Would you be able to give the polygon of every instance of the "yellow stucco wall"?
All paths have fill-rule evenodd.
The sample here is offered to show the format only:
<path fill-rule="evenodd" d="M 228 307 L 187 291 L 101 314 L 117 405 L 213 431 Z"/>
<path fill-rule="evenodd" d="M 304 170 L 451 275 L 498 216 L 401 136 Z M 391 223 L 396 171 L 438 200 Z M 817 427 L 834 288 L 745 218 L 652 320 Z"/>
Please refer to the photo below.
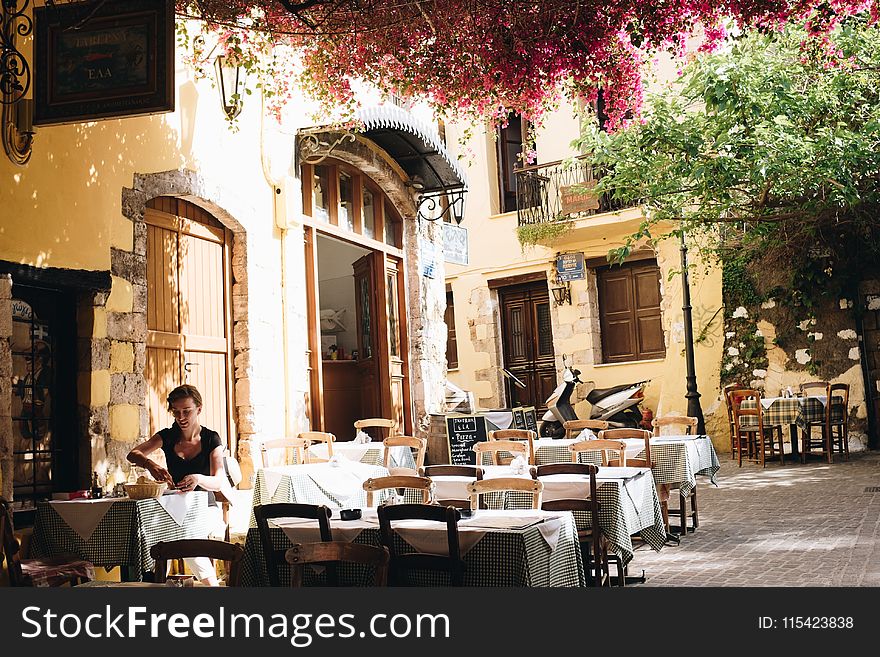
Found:
<path fill-rule="evenodd" d="M 488 290 L 488 280 L 537 272 L 551 274 L 553 258 L 558 251 L 582 251 L 587 258 L 605 257 L 609 249 L 623 245 L 626 237 L 635 232 L 642 219 L 639 209 L 593 216 L 573 224 L 573 229 L 550 246 L 531 246 L 523 249 L 516 238 L 516 213 L 498 215 L 495 146 L 491 136 L 483 132 L 470 141 L 471 156 L 467 161 L 470 184 L 464 226 L 468 228 L 469 262 L 466 266 L 447 264 L 447 279 L 454 296 L 459 367 L 449 372 L 449 380 L 463 389 L 473 391 L 479 407 L 487 408 L 492 401 L 499 403 L 497 383 L 485 380 L 487 372 L 477 373 L 501 362 L 500 322 L 496 295 Z M 686 367 L 682 318 L 681 275 L 669 275 L 681 269 L 678 239 L 666 239 L 658 245 L 657 258 L 661 272 L 662 318 L 666 341 L 665 359 L 619 364 L 597 364 L 577 359 L 578 352 L 600 347 L 600 334 L 584 321 L 582 305 L 595 298 L 594 279 L 571 283 L 572 304 L 552 308 L 554 340 L 557 368 L 561 370 L 561 354 L 575 354 L 574 365 L 581 370 L 581 379 L 602 388 L 647 379 L 652 380 L 645 390 L 645 404 L 657 414 L 686 413 Z M 723 343 L 721 271 L 702 264 L 697 245 L 690 245 L 691 285 L 694 336 L 701 336 L 695 347 L 697 381 L 708 429 L 718 449 L 728 449 L 726 411 L 720 402 L 719 371 Z M 559 115 L 550 118 L 537 138 L 540 163 L 575 154 L 569 145 L 579 132 L 570 108 L 561 108 Z M 589 404 L 582 402 L 575 408 L 582 417 L 587 417 Z M 486 341 L 494 339 L 496 354 L 486 352 Z M 494 327 L 486 324 L 486 315 L 494 312 Z M 459 135 L 452 129 L 450 143 Z"/>

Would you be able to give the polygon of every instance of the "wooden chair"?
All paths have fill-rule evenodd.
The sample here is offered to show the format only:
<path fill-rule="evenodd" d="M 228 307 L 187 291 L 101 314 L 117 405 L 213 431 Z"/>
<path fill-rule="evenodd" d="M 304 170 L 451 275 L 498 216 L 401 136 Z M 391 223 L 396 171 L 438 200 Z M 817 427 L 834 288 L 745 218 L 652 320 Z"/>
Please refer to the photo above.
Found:
<path fill-rule="evenodd" d="M 747 450 L 748 454 L 747 460 L 759 463 L 762 467 L 766 467 L 766 451 L 769 446 L 772 457 L 774 453 L 774 436 L 778 433 L 780 441 L 780 461 L 784 466 L 784 457 L 781 431 L 776 433 L 774 426 L 765 426 L 763 419 L 763 411 L 760 392 L 756 390 L 744 388 L 731 390 L 729 396 L 732 408 L 736 447 L 739 456 L 738 463 L 741 468 L 743 457 L 743 450 Z M 748 399 L 753 400 L 754 408 L 742 409 L 742 402 Z"/>
<path fill-rule="evenodd" d="M 329 541 L 331 542 L 296 543 L 285 552 L 285 559 L 291 566 L 291 587 L 302 587 L 304 566 L 311 564 L 325 566 L 327 574 L 327 586 L 339 586 L 338 572 L 336 566 L 346 563 L 351 563 L 372 567 L 373 571 L 372 586 L 387 587 L 389 560 L 389 553 L 386 547 L 354 543 Z"/>
<path fill-rule="evenodd" d="M 563 426 L 565 430 L 565 438 L 568 439 L 576 438 L 585 429 L 590 429 L 593 433 L 604 430 L 609 429 L 609 423 L 602 420 L 584 419 L 582 420 L 571 420 L 564 422 Z"/>
<path fill-rule="evenodd" d="M 431 499 L 433 482 L 429 477 L 412 476 L 404 475 L 380 477 L 367 479 L 363 484 L 363 488 L 366 492 L 366 507 L 373 507 L 374 492 L 389 489 L 410 489 L 422 491 L 422 503 L 429 504 Z"/>
<path fill-rule="evenodd" d="M 427 441 L 424 439 L 411 436 L 400 435 L 388 436 L 383 440 L 384 450 L 384 456 L 383 465 L 387 469 L 391 475 L 404 475 L 417 476 L 424 463 Z M 391 448 L 400 446 L 416 450 L 415 459 L 416 469 L 404 467 L 390 467 Z"/>
<path fill-rule="evenodd" d="M 321 541 L 326 542 L 332 541 L 332 534 L 329 520 L 332 512 L 328 507 L 320 505 L 289 503 L 255 505 L 253 510 L 262 549 L 270 586 L 280 587 L 279 567 L 285 562 L 285 550 L 275 548 L 272 540 L 268 520 L 278 518 L 297 518 L 315 520 L 318 524 Z"/>
<path fill-rule="evenodd" d="M 373 441 L 381 440 L 388 436 L 395 435 L 397 427 L 397 423 L 395 420 L 383 418 L 368 418 L 355 421 L 354 424 L 355 434 L 359 431 L 364 431 L 370 435 Z M 372 433 L 365 429 L 375 429 Z"/>
<path fill-rule="evenodd" d="M 164 583 L 167 577 L 168 565 L 168 560 L 198 557 L 205 557 L 225 562 L 226 586 L 235 587 L 239 585 L 240 563 L 244 553 L 243 548 L 239 545 L 223 541 L 208 539 L 183 539 L 171 541 L 161 541 L 153 545 L 150 549 L 150 555 L 155 560 L 154 575 L 154 581 L 158 583 Z"/>
<path fill-rule="evenodd" d="M 72 586 L 94 579 L 94 565 L 73 555 L 65 555 L 42 559 L 20 559 L 20 546 L 14 534 L 13 517 L 11 505 L 7 500 L 0 498 L 0 557 L 5 556 L 10 587 L 50 586 L 56 587 L 68 584 Z"/>
<path fill-rule="evenodd" d="M 476 454 L 477 465 L 483 464 L 483 454 L 492 454 L 492 465 L 502 465 L 499 452 L 509 452 L 515 456 L 520 455 L 525 460 L 529 459 L 528 445 L 522 441 L 499 440 L 480 441 L 473 446 L 473 450 Z"/>
<path fill-rule="evenodd" d="M 827 395 L 827 390 L 830 384 L 828 381 L 813 381 L 800 384 L 799 389 L 802 396 L 818 396 Z"/>
<path fill-rule="evenodd" d="M 336 439 L 334 434 L 326 432 L 312 431 L 298 433 L 297 438 L 305 442 L 305 462 L 312 463 L 327 462 L 333 455 L 333 444 Z M 323 443 L 327 445 L 327 459 L 315 457 L 308 449 L 316 443 Z"/>
<path fill-rule="evenodd" d="M 461 557 L 458 528 L 458 522 L 461 516 L 457 509 L 451 506 L 408 504 L 379 506 L 378 514 L 382 544 L 389 550 L 391 556 L 390 579 L 392 586 L 404 586 L 410 583 L 408 576 L 414 571 L 436 571 L 448 573 L 450 586 L 462 586 L 465 565 Z M 445 523 L 447 538 L 447 555 L 428 554 L 417 552 L 401 552 L 394 538 L 393 522 L 411 519 Z"/>
<path fill-rule="evenodd" d="M 691 493 L 688 497 L 684 496 L 680 489 L 672 488 L 671 491 L 679 490 L 679 508 L 668 508 L 669 515 L 676 517 L 679 522 L 679 533 L 683 535 L 688 532 L 688 518 L 692 519 L 692 531 L 696 531 L 699 525 L 697 494 L 697 485 L 695 484 Z M 661 436 L 663 428 L 676 427 L 683 433 L 678 435 L 695 435 L 698 422 L 697 418 L 686 416 L 671 415 L 654 418 L 652 422 L 655 437 Z M 690 501 L 690 512 L 688 512 L 688 501 Z"/>
<path fill-rule="evenodd" d="M 822 454 L 826 456 L 828 463 L 832 463 L 835 446 L 847 461 L 849 456 L 848 443 L 848 409 L 849 385 L 841 383 L 832 384 L 828 383 L 823 393 L 826 398 L 823 421 L 807 423 L 802 432 L 802 443 L 801 460 L 805 464 L 808 451 L 812 452 L 813 448 L 819 447 Z M 820 427 L 821 433 L 819 440 L 812 435 L 812 429 L 816 426 Z M 802 384 L 806 386 L 812 384 Z"/>
<path fill-rule="evenodd" d="M 738 447 L 735 438 L 735 431 L 732 406 L 729 396 L 729 393 L 734 390 L 747 388 L 745 387 L 747 386 L 737 383 L 726 385 L 723 389 L 723 394 L 727 412 L 729 429 L 731 444 L 731 452 L 732 460 L 737 459 Z"/>
<path fill-rule="evenodd" d="M 295 464 L 301 464 L 306 463 L 306 451 L 311 444 L 301 438 L 294 438 L 286 437 L 284 438 L 267 440 L 262 442 L 260 447 L 262 467 L 270 467 L 269 456 L 269 451 L 276 449 L 293 450 L 296 457 Z M 284 464 L 289 463 L 285 457 Z"/>
<path fill-rule="evenodd" d="M 499 477 L 490 479 L 479 480 L 469 483 L 467 488 L 471 504 L 471 509 L 486 508 L 484 504 L 481 508 L 480 503 L 481 496 L 488 493 L 507 492 L 524 492 L 532 495 L 532 509 L 541 509 L 543 489 L 543 484 L 535 478 L 530 479 L 514 477 Z"/>
<path fill-rule="evenodd" d="M 572 463 L 578 463 L 580 452 L 601 452 L 601 459 L 602 465 L 608 466 L 612 460 L 625 466 L 627 464 L 626 453 L 626 444 L 620 441 L 597 439 L 580 441 L 572 444 L 569 447 Z M 608 459 L 608 452 L 615 452 L 617 456 L 613 459 Z"/>
<path fill-rule="evenodd" d="M 599 522 L 600 505 L 598 501 L 596 475 L 598 468 L 591 464 L 569 463 L 558 463 L 537 466 L 537 476 L 539 480 L 544 476 L 573 474 L 589 476 L 590 495 L 581 499 L 562 499 L 543 502 L 542 509 L 553 511 L 570 511 L 590 514 L 590 528 L 578 529 L 578 535 L 584 562 L 592 573 L 594 584 L 599 587 L 609 585 L 610 581 L 609 557 L 607 547 L 607 540 L 601 529 Z M 624 571 L 619 559 L 617 559 L 618 578 L 625 584 Z"/>
<path fill-rule="evenodd" d="M 434 478 L 438 477 L 451 476 L 469 477 L 475 480 L 482 480 L 483 476 L 483 470 L 481 467 L 472 465 L 430 465 L 420 468 L 419 475 Z M 452 506 L 459 509 L 470 509 L 470 499 L 451 499 L 435 499 L 434 504 L 441 506 Z"/>
<path fill-rule="evenodd" d="M 490 431 L 488 435 L 489 441 L 497 440 L 510 441 L 519 441 L 527 444 L 528 450 L 528 461 L 529 465 L 535 465 L 534 440 L 537 438 L 535 432 L 531 430 L 515 429 L 507 429 L 503 430 L 498 430 Z"/>

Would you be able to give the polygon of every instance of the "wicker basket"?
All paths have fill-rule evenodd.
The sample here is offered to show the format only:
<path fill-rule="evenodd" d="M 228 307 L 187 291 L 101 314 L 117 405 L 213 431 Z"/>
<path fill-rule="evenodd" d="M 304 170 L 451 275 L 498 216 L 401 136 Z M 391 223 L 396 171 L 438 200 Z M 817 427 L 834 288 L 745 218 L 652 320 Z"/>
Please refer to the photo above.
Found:
<path fill-rule="evenodd" d="M 157 498 L 162 495 L 167 485 L 165 482 L 153 482 L 149 483 L 145 483 L 125 484 L 125 489 L 127 494 L 130 499 L 138 500 L 142 499 Z"/>

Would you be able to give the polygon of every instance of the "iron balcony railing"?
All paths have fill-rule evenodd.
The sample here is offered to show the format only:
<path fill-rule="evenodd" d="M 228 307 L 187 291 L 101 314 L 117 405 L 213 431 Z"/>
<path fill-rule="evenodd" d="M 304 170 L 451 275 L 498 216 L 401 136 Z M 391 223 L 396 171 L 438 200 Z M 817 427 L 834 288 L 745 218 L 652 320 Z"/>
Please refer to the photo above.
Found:
<path fill-rule="evenodd" d="M 600 213 L 623 209 L 629 205 L 612 199 L 609 194 L 595 195 L 589 191 L 601 177 L 601 171 L 582 158 L 565 163 L 561 161 L 515 169 L 518 225 L 523 225 L 572 220 Z"/>

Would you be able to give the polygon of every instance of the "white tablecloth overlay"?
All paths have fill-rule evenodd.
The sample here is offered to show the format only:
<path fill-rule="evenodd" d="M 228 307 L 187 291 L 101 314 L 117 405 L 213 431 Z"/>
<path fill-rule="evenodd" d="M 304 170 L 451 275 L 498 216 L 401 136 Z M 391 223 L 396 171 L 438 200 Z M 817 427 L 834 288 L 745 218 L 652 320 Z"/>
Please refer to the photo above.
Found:
<path fill-rule="evenodd" d="M 120 498 L 109 498 L 91 500 L 85 499 L 66 501 L 51 501 L 50 506 L 76 534 L 80 536 L 84 541 L 88 541 L 103 518 L 109 510 L 111 505 Z"/>
<path fill-rule="evenodd" d="M 363 490 L 362 484 L 376 472 L 376 466 L 346 459 L 341 459 L 334 463 L 319 463 L 263 468 L 263 481 L 265 485 L 266 499 L 271 499 L 275 494 L 280 483 L 285 476 L 307 475 L 318 485 L 335 498 L 343 501 L 360 494 Z"/>

